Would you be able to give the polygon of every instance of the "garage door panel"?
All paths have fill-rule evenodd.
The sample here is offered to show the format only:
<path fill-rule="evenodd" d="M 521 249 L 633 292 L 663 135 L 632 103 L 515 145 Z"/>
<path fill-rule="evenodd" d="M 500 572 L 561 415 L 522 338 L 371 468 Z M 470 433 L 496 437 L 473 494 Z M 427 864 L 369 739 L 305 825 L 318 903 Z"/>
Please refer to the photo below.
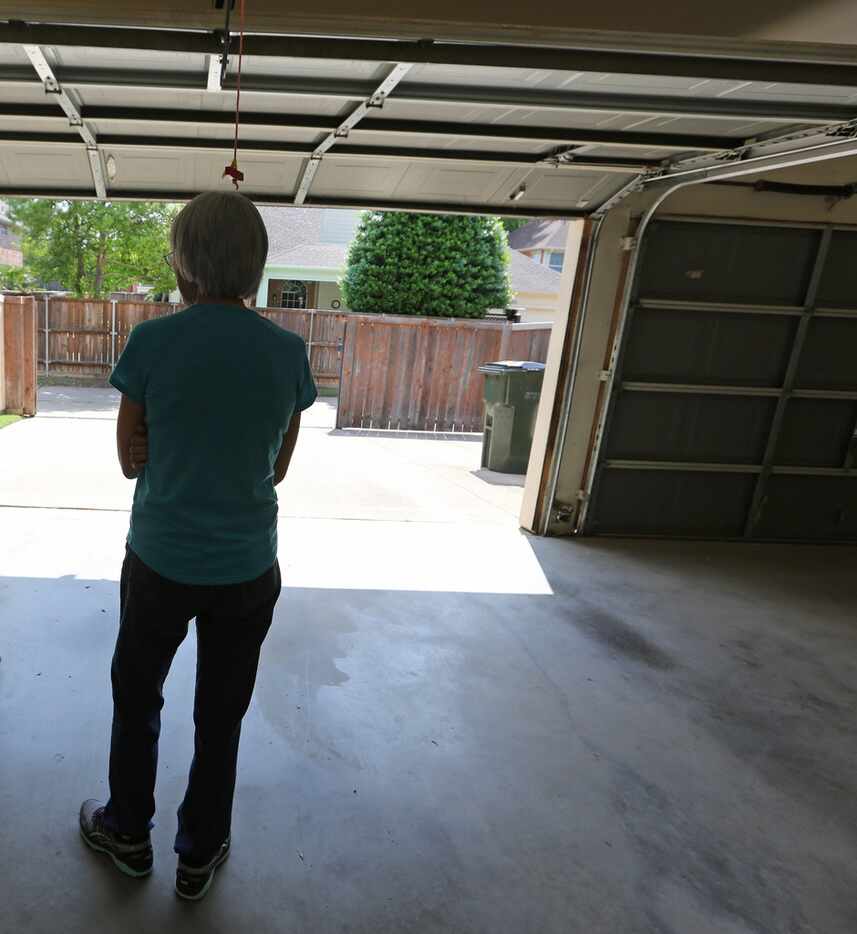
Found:
<path fill-rule="evenodd" d="M 854 541 L 857 532 L 857 390 L 857 279 L 851 272 L 857 233 L 830 228 L 662 219 L 644 237 L 626 330 L 621 336 L 596 464 L 584 510 L 584 531 L 760 539 Z"/>
<path fill-rule="evenodd" d="M 761 538 L 834 541 L 857 541 L 857 477 L 803 476 L 780 476 L 770 478 L 762 514 L 756 533 Z"/>
<path fill-rule="evenodd" d="M 753 495 L 755 476 L 751 474 L 657 471 L 616 469 L 606 471 L 601 485 L 599 514 L 592 531 L 607 533 L 658 534 L 697 536 L 737 537 L 742 534 L 744 519 Z"/>
<path fill-rule="evenodd" d="M 797 388 L 812 389 L 857 390 L 857 318 L 837 318 L 815 317 L 810 324 L 801 356 L 796 382 Z M 853 301 L 857 304 L 857 292 Z"/>
<path fill-rule="evenodd" d="M 635 312 L 625 354 L 624 371 L 626 380 L 651 382 L 763 387 L 782 386 L 797 325 L 794 317 L 770 315 L 724 314 L 695 310 L 660 308 L 642 308 Z"/>
<path fill-rule="evenodd" d="M 763 397 L 718 396 L 636 392 L 623 392 L 616 405 L 606 454 L 610 459 L 701 463 L 756 464 L 761 462 L 777 400 Z"/>
<path fill-rule="evenodd" d="M 835 231 L 832 237 L 824 270 L 819 286 L 818 303 L 820 307 L 853 308 L 857 307 L 857 250 L 857 232 L 845 231 Z"/>
<path fill-rule="evenodd" d="M 653 225 L 647 235 L 643 267 L 639 283 L 640 297 L 694 301 L 800 306 L 804 302 L 820 238 L 820 231 L 809 228 L 757 227 L 746 225 L 718 225 L 702 223 L 663 222 Z"/>
<path fill-rule="evenodd" d="M 793 466 L 843 467 L 857 422 L 857 400 L 829 400 L 793 398 L 787 404 L 774 460 L 775 465 Z"/>

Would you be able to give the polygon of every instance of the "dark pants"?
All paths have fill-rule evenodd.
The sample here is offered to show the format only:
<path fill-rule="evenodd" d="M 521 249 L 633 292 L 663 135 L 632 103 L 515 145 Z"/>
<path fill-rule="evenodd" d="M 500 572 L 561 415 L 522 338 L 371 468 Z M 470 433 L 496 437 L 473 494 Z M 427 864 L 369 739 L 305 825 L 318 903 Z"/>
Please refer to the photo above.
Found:
<path fill-rule="evenodd" d="M 118 832 L 136 836 L 148 833 L 155 810 L 154 794 L 163 685 L 176 652 L 187 633 L 189 621 L 196 616 L 197 662 L 194 711 L 195 748 L 186 794 L 178 812 L 179 826 L 174 849 L 189 863 L 205 864 L 230 832 L 241 723 L 252 696 L 262 642 L 268 632 L 282 583 L 277 562 L 257 580 L 239 584 L 203 586 L 180 584 L 160 576 L 128 549 L 122 570 L 120 589 L 121 622 L 111 669 L 114 705 L 109 771 L 110 797 L 105 814 L 107 826 Z"/>

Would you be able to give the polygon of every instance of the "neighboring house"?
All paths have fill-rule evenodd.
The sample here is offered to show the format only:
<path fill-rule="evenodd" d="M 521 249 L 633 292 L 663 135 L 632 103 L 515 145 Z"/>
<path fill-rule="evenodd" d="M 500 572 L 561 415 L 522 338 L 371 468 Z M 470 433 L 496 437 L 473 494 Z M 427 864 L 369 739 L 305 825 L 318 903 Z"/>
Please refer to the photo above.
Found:
<path fill-rule="evenodd" d="M 257 297 L 257 305 L 269 307 L 332 309 L 345 307 L 338 284 L 346 268 L 348 248 L 359 223 L 361 212 L 341 209 L 261 207 L 260 211 L 267 229 L 269 240 L 268 259 Z"/>
<path fill-rule="evenodd" d="M 510 261 L 509 268 L 512 287 L 514 293 L 513 306 L 521 308 L 521 320 L 525 322 L 554 322 L 557 311 L 561 274 L 515 250 L 510 250 Z"/>
<path fill-rule="evenodd" d="M 563 268 L 566 243 L 568 232 L 568 222 L 561 220 L 537 220 L 530 222 L 509 234 L 509 244 L 512 249 L 520 251 L 540 264 L 546 265 L 557 272 L 561 272 Z"/>
<path fill-rule="evenodd" d="M 19 268 L 23 266 L 23 256 L 20 243 L 20 238 L 16 227 L 9 216 L 7 205 L 0 200 L 0 266 L 13 267 Z"/>
<path fill-rule="evenodd" d="M 313 208 L 261 207 L 260 211 L 268 231 L 269 253 L 256 303 L 260 307 L 338 309 L 347 310 L 338 285 L 346 270 L 348 249 L 359 223 L 361 212 L 337 209 Z M 523 321 L 550 321 L 554 320 L 561 274 L 514 250 L 510 250 L 510 274 L 515 306 L 521 308 Z"/>

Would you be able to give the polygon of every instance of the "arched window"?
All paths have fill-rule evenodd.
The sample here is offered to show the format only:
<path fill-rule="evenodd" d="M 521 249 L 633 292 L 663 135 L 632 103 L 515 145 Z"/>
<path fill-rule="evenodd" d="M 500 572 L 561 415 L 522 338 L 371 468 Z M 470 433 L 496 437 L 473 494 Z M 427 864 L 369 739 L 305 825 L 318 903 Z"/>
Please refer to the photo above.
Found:
<path fill-rule="evenodd" d="M 307 288 L 304 282 L 296 280 L 285 280 L 282 285 L 280 307 L 284 308 L 303 309 L 307 308 Z"/>

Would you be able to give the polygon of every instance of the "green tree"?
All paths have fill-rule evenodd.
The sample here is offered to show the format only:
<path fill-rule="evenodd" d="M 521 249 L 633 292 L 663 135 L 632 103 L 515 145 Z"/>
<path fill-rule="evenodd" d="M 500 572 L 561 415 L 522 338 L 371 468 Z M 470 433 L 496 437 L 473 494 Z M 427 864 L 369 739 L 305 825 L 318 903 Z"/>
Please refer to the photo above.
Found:
<path fill-rule="evenodd" d="M 10 203 L 10 214 L 21 230 L 25 266 L 31 275 L 43 283 L 57 282 L 77 296 L 98 298 L 115 291 L 127 290 L 132 283 L 144 282 L 156 291 L 167 291 L 175 285 L 174 276 L 162 258 L 169 249 L 169 226 L 174 210 L 171 205 L 145 202 L 137 203 L 35 199 L 17 199 Z"/>
<path fill-rule="evenodd" d="M 32 277 L 27 269 L 20 267 L 0 266 L 0 289 L 8 291 L 29 291 L 33 285 Z"/>
<path fill-rule="evenodd" d="M 367 212 L 363 217 L 349 251 L 347 270 L 341 284 L 344 300 L 354 311 L 449 317 L 483 317 L 488 309 L 506 307 L 511 298 L 507 269 L 508 260 L 506 232 L 499 220 L 493 217 Z"/>
<path fill-rule="evenodd" d="M 509 234 L 523 226 L 524 226 L 530 222 L 531 218 L 513 217 L 503 217 L 500 219 L 508 235 Z"/>

